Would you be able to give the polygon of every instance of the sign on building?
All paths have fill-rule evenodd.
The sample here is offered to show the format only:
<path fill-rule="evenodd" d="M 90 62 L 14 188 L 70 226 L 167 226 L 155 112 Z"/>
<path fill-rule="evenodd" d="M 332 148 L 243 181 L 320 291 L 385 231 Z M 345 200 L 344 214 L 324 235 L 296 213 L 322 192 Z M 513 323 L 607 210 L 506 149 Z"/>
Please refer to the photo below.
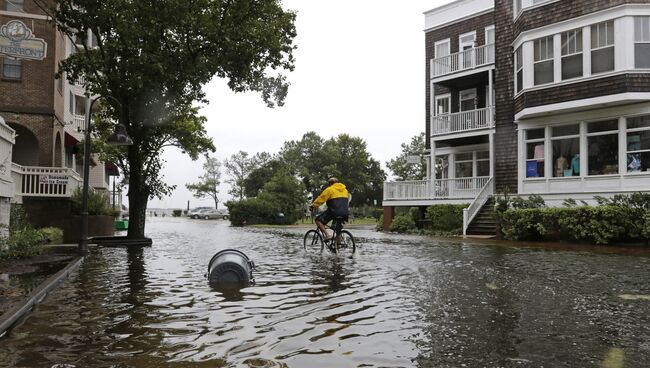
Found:
<path fill-rule="evenodd" d="M 412 155 L 414 156 L 407 156 L 406 159 L 407 164 L 417 164 L 421 163 L 422 159 L 421 156 L 417 155 Z"/>
<path fill-rule="evenodd" d="M 0 53 L 12 58 L 19 59 L 42 60 L 46 57 L 47 49 L 47 44 L 43 39 L 33 37 L 32 31 L 21 21 L 17 20 L 11 20 L 0 28 Z"/>
<path fill-rule="evenodd" d="M 42 184 L 67 185 L 68 183 L 69 177 L 66 175 L 39 175 L 39 183 Z"/>

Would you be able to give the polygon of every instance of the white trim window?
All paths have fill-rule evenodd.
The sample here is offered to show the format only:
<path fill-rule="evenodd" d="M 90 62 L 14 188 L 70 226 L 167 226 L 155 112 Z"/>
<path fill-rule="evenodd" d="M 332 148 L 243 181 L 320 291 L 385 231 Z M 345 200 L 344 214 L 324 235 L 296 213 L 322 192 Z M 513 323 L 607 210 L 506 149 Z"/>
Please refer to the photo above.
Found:
<path fill-rule="evenodd" d="M 451 70 L 451 58 L 449 57 L 450 53 L 450 39 L 434 42 L 434 60 L 433 65 L 434 71 L 434 75 L 439 75 L 449 73 Z"/>
<path fill-rule="evenodd" d="M 534 40 L 534 85 L 539 85 L 551 83 L 554 81 L 554 52 L 553 35 Z"/>
<path fill-rule="evenodd" d="M 635 17 L 634 20 L 635 32 L 634 36 L 635 68 L 640 69 L 646 69 L 650 68 L 650 17 Z"/>
<path fill-rule="evenodd" d="M 553 170 L 553 177 L 557 177 L 580 176 L 580 124 L 572 124 L 568 125 L 556 126 L 551 128 L 551 142 Z"/>
<path fill-rule="evenodd" d="M 577 78 L 583 76 L 583 42 L 582 29 L 575 29 L 561 34 L 561 66 L 562 80 Z"/>
<path fill-rule="evenodd" d="M 523 89 L 523 58 L 522 45 L 515 50 L 514 56 L 515 60 L 514 62 L 515 66 L 515 92 L 518 93 Z"/>
<path fill-rule="evenodd" d="M 435 111 L 435 115 L 448 115 L 451 111 L 450 112 L 451 104 L 451 96 L 450 94 L 446 94 L 444 95 L 436 96 L 435 99 L 435 104 L 436 108 Z"/>
<path fill-rule="evenodd" d="M 467 152 L 463 153 L 457 153 L 454 155 L 455 167 L 455 178 L 469 178 L 474 176 L 473 168 L 474 164 L 473 152 Z"/>
<path fill-rule="evenodd" d="M 22 60 L 17 60 L 11 59 L 7 57 L 3 57 L 2 68 L 2 73 L 1 75 L 2 79 L 8 80 L 17 81 L 21 80 L 22 76 Z"/>
<path fill-rule="evenodd" d="M 537 128 L 533 129 L 529 129 L 524 132 L 525 136 L 525 148 L 526 152 L 525 161 L 525 174 L 526 178 L 530 178 L 545 177 L 545 128 Z"/>
<path fill-rule="evenodd" d="M 476 151 L 475 154 L 476 168 L 476 172 L 475 177 L 486 177 L 490 175 L 490 158 L 489 151 Z"/>
<path fill-rule="evenodd" d="M 615 38 L 614 20 L 591 25 L 591 68 L 592 74 L 596 74 L 611 71 L 615 69 Z"/>
<path fill-rule="evenodd" d="M 626 143 L 627 171 L 628 173 L 643 172 L 650 172 L 650 115 L 649 115 L 627 118 L 627 135 Z"/>
<path fill-rule="evenodd" d="M 587 167 L 588 165 L 587 175 L 591 176 L 596 175 L 609 175 L 618 174 L 619 170 L 618 166 L 619 162 L 619 126 L 618 119 L 601 121 L 587 123 Z"/>
<path fill-rule="evenodd" d="M 459 91 L 459 112 L 468 111 L 472 111 L 477 109 L 478 102 L 477 89 L 472 87 L 471 89 L 463 90 Z"/>

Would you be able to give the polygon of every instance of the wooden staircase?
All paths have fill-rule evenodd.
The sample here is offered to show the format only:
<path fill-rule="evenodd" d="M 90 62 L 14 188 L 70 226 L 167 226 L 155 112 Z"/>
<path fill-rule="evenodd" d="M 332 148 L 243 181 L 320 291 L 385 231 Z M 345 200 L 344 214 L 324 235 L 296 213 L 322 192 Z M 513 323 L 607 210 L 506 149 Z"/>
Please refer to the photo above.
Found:
<path fill-rule="evenodd" d="M 496 236 L 496 222 L 494 214 L 494 208 L 495 202 L 494 197 L 490 197 L 487 201 L 483 206 L 479 212 L 474 218 L 467 229 L 467 235 L 489 235 Z"/>

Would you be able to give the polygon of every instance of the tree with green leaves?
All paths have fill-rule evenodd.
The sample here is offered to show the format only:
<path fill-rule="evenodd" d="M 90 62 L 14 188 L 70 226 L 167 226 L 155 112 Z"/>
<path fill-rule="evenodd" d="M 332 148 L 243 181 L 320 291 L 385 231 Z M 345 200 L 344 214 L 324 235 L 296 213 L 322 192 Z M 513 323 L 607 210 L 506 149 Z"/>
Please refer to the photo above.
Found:
<path fill-rule="evenodd" d="M 203 165 L 204 174 L 199 177 L 200 181 L 195 183 L 186 184 L 186 188 L 191 191 L 196 198 L 205 198 L 207 197 L 212 198 L 215 204 L 215 209 L 218 209 L 219 198 L 218 197 L 219 192 L 218 187 L 220 185 L 221 171 L 221 163 L 217 158 L 206 156 L 206 161 Z"/>
<path fill-rule="evenodd" d="M 229 194 L 241 201 L 246 195 L 245 182 L 249 175 L 253 171 L 270 160 L 271 158 L 270 154 L 263 152 L 258 153 L 254 156 L 249 156 L 248 152 L 239 151 L 224 161 L 224 166 L 226 169 L 228 176 L 227 183 L 230 184 Z"/>
<path fill-rule="evenodd" d="M 130 214 L 128 238 L 145 237 L 145 212 L 149 198 L 167 196 L 175 187 L 166 184 L 160 175 L 164 163 L 160 155 L 165 147 L 176 147 L 194 159 L 215 149 L 204 128 L 206 119 L 199 114 L 198 104 L 207 102 L 202 87 L 215 77 L 227 79 L 229 87 L 235 92 L 258 91 L 268 106 L 282 105 L 287 92 L 288 83 L 280 71 L 294 69 L 295 13 L 282 8 L 280 0 L 193 0 L 159 0 L 155 1 L 125 0 L 98 1 L 94 0 L 35 0 L 36 4 L 51 17 L 60 31 L 72 40 L 85 37 L 91 31 L 97 44 L 81 46 L 59 65 L 59 75 L 73 81 L 84 78 L 86 89 L 93 95 L 103 96 L 106 108 L 104 116 L 123 125 L 133 141 L 131 147 L 106 151 L 128 177 L 128 191 Z M 96 132 L 109 127 L 110 123 L 97 123 Z"/>
<path fill-rule="evenodd" d="M 410 143 L 401 143 L 402 152 L 396 157 L 388 161 L 386 165 L 391 171 L 398 181 L 415 180 L 423 180 L 426 176 L 426 162 L 424 158 L 425 144 L 425 132 L 412 137 Z M 420 162 L 416 164 L 409 163 L 406 158 L 410 156 L 416 156 L 420 157 Z"/>
<path fill-rule="evenodd" d="M 244 193 L 245 197 L 250 198 L 257 197 L 260 192 L 269 181 L 279 172 L 287 173 L 285 174 L 294 176 L 288 166 L 280 159 L 272 159 L 252 171 L 244 181 Z"/>

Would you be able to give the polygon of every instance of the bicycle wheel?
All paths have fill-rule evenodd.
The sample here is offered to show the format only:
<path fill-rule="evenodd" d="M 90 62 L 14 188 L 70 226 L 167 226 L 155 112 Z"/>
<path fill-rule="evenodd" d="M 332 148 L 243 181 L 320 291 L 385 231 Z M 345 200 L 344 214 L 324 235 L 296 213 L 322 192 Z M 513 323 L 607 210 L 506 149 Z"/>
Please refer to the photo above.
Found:
<path fill-rule="evenodd" d="M 356 250 L 356 246 L 355 241 L 353 236 L 350 232 L 346 230 L 342 230 L 340 234 L 340 240 L 337 246 L 337 250 L 338 249 L 337 253 L 344 255 L 350 255 L 354 254 Z"/>
<path fill-rule="evenodd" d="M 324 245 L 323 239 L 320 233 L 313 229 L 306 232 L 304 236 L 303 243 L 305 251 L 316 252 L 322 252 Z"/>

